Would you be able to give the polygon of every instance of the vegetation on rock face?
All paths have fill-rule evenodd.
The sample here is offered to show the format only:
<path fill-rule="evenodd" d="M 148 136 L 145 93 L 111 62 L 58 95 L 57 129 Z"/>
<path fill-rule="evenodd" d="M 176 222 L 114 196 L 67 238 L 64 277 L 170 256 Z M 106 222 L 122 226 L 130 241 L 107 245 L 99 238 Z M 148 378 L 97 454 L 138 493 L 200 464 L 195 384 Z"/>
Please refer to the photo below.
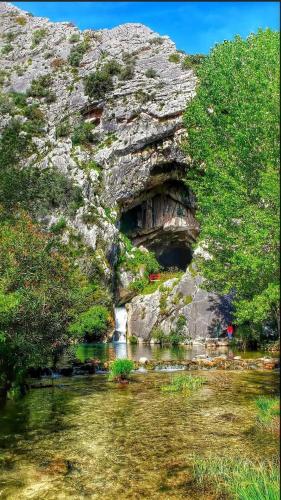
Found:
<path fill-rule="evenodd" d="M 177 320 L 175 329 L 171 330 L 169 334 L 165 334 L 162 329 L 158 326 L 154 327 L 151 332 L 151 338 L 157 343 L 161 345 L 170 345 L 175 346 L 186 341 L 186 335 L 184 335 L 183 331 L 186 325 L 187 321 L 184 315 L 180 315 Z M 160 306 L 161 308 L 161 303 Z"/>
<path fill-rule="evenodd" d="M 43 366 L 50 362 L 55 363 L 64 348 L 73 340 L 87 334 L 101 336 L 108 326 L 110 298 L 104 285 L 103 270 L 93 251 L 74 239 L 68 229 L 69 239 L 67 245 L 61 242 L 59 236 L 66 227 L 66 218 L 61 216 L 57 223 L 52 225 L 49 232 L 39 226 L 35 219 L 48 215 L 54 210 L 58 210 L 66 216 L 72 216 L 83 203 L 81 188 L 55 169 L 50 167 L 42 170 L 32 166 L 24 165 L 24 159 L 37 152 L 34 138 L 45 134 L 45 119 L 39 105 L 28 104 L 25 94 L 9 93 L 5 98 L 5 108 L 13 117 L 2 130 L 0 141 L 0 195 L 1 199 L 0 230 L 1 249 L 0 254 L 0 389 L 13 395 L 24 388 L 24 381 L 29 368 Z M 2 108 L 4 101 L 0 100 Z"/>
<path fill-rule="evenodd" d="M 90 98 L 94 99 L 99 100 L 104 98 L 106 93 L 113 89 L 113 76 L 120 75 L 122 68 L 115 60 L 111 60 L 106 63 L 102 68 L 86 76 L 84 80 L 84 84 L 85 92 Z"/>
<path fill-rule="evenodd" d="M 112 380 L 119 381 L 126 380 L 128 379 L 130 374 L 134 368 L 134 363 L 132 360 L 126 359 L 116 359 L 116 360 L 112 362 L 110 366 L 110 370 L 109 379 Z"/>
<path fill-rule="evenodd" d="M 124 246 L 124 250 L 121 253 L 118 260 L 118 267 L 131 272 L 136 278 L 130 283 L 129 288 L 138 293 L 146 291 L 151 294 L 149 287 L 150 287 L 149 276 L 152 273 L 156 273 L 160 271 L 161 267 L 156 258 L 153 252 L 134 247 L 131 242 L 126 236 L 122 235 L 122 241 Z M 154 291 L 154 287 L 152 285 L 152 291 Z"/>
<path fill-rule="evenodd" d="M 50 87 L 52 83 L 52 77 L 49 73 L 45 75 L 39 76 L 38 78 L 33 80 L 30 88 L 27 92 L 28 96 L 41 98 L 45 97 L 46 98 L 50 96 L 51 95 L 50 91 Z"/>
<path fill-rule="evenodd" d="M 192 55 L 186 55 L 183 60 L 182 63 L 182 68 L 185 69 L 194 69 L 201 64 L 204 60 L 206 56 L 201 54 L 194 54 Z"/>
<path fill-rule="evenodd" d="M 206 260 L 198 260 L 198 267 L 205 276 L 207 288 L 223 294 L 234 293 L 235 319 L 236 324 L 246 324 L 259 335 L 263 324 L 268 321 L 275 322 L 275 328 L 279 330 L 279 114 L 279 33 L 267 30 L 256 33 L 244 40 L 237 36 L 234 41 L 216 45 L 209 57 L 205 58 L 198 71 L 199 82 L 196 98 L 189 104 L 184 119 L 188 134 L 186 150 L 193 160 L 193 172 L 189 176 L 188 182 L 196 194 L 198 207 L 197 215 L 201 225 L 201 242 L 213 258 Z"/>
<path fill-rule="evenodd" d="M 68 59 L 69 64 L 74 67 L 78 67 L 79 66 L 82 59 L 87 50 L 88 46 L 88 44 L 84 42 L 78 44 L 71 48 L 71 50 Z M 77 35 L 73 35 L 71 39 L 71 43 L 75 42 L 76 38 L 72 38 L 78 36 L 78 40 L 79 40 L 79 36 Z"/>
<path fill-rule="evenodd" d="M 32 48 L 35 48 L 42 40 L 46 35 L 47 34 L 47 30 L 42 28 L 42 29 L 35 30 L 32 37 Z"/>

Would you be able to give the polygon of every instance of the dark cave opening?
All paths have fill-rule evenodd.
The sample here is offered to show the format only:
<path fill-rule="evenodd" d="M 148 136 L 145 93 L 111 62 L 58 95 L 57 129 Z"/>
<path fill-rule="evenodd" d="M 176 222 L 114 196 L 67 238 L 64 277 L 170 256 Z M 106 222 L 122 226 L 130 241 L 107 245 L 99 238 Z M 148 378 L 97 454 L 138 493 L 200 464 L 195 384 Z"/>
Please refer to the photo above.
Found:
<path fill-rule="evenodd" d="M 176 268 L 180 270 L 185 271 L 187 267 L 192 261 L 192 252 L 191 248 L 182 246 L 178 246 L 175 244 L 163 249 L 159 252 L 155 251 L 156 258 L 161 266 L 166 269 Z"/>
<path fill-rule="evenodd" d="M 192 259 L 192 254 L 191 245 L 196 239 L 198 232 L 198 225 L 194 216 L 194 207 L 192 201 L 192 195 L 183 184 L 178 181 L 170 181 L 156 186 L 140 194 L 139 198 L 134 200 L 129 207 L 123 210 L 120 221 L 120 231 L 126 235 L 132 242 L 136 246 L 142 246 L 154 252 L 159 263 L 165 270 L 172 269 L 177 269 L 185 271 Z"/>

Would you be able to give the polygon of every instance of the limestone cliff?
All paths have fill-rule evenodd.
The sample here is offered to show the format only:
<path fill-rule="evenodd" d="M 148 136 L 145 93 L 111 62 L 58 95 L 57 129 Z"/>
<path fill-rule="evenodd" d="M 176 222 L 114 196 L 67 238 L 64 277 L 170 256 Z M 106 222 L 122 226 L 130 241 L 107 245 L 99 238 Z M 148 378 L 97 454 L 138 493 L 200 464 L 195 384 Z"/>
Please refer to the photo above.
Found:
<path fill-rule="evenodd" d="M 181 182 L 189 168 L 189 159 L 182 153 L 181 142 L 185 132 L 182 123 L 182 115 L 188 101 L 195 95 L 196 77 L 192 69 L 185 69 L 184 63 L 185 54 L 176 50 L 175 44 L 166 36 L 160 36 L 142 24 L 126 24 L 113 29 L 80 31 L 70 23 L 53 23 L 46 19 L 35 17 L 7 3 L 0 3 L 0 53 L 1 69 L 0 73 L 1 93 L 8 96 L 14 93 L 26 93 L 28 103 L 36 104 L 44 117 L 44 129 L 40 136 L 34 136 L 32 152 L 21 159 L 22 168 L 55 169 L 81 188 L 83 203 L 73 214 L 66 213 L 63 205 L 56 207 L 43 217 L 38 212 L 38 220 L 47 228 L 64 216 L 68 222 L 63 237 L 67 244 L 68 230 L 74 230 L 90 246 L 97 251 L 109 281 L 120 289 L 128 288 L 133 279 L 123 268 L 119 269 L 119 284 L 114 278 L 119 249 L 123 246 L 120 230 L 130 238 L 134 245 L 151 249 L 164 267 L 178 267 L 185 271 L 192 258 L 191 244 L 196 240 L 199 230 L 195 217 L 195 205 L 192 192 Z M 176 284 L 167 284 L 165 312 L 159 305 L 161 294 L 159 290 L 149 295 L 137 296 L 135 292 L 125 295 L 129 303 L 129 333 L 149 340 L 152 327 L 158 323 L 167 333 L 181 313 L 187 318 L 186 336 L 205 337 L 218 314 L 224 316 L 214 305 L 214 296 L 200 290 L 200 278 L 193 276 L 187 270 Z M 14 117 L 24 122 L 24 117 L 13 113 L 1 105 L 0 134 Z M 86 144 L 80 140 L 81 130 L 91 136 Z"/>

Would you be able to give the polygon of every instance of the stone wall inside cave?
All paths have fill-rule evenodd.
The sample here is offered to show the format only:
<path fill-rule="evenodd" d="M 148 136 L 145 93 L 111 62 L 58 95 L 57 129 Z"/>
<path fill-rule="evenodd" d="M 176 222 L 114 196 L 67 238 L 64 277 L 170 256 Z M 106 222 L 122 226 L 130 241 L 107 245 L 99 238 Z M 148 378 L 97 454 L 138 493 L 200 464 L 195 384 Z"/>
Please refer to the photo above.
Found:
<path fill-rule="evenodd" d="M 191 244 L 195 242 L 199 231 L 199 227 L 195 217 L 195 212 L 194 199 L 192 193 L 186 188 L 182 182 L 174 180 L 170 180 L 144 191 L 123 211 L 120 223 L 120 230 L 127 235 L 135 246 L 141 245 L 150 250 L 153 250 L 159 262 L 165 269 L 173 267 L 185 271 L 192 258 Z"/>

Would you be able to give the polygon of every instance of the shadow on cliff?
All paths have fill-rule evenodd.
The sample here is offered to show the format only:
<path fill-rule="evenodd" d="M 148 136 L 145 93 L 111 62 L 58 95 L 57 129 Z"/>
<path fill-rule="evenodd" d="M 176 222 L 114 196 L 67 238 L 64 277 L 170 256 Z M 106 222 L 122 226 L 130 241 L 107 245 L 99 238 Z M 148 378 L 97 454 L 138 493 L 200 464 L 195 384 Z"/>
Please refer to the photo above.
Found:
<path fill-rule="evenodd" d="M 208 328 L 208 333 L 210 337 L 216 337 L 217 335 L 216 329 L 219 324 L 221 327 L 221 334 L 225 330 L 228 324 L 232 322 L 233 313 L 233 309 L 232 302 L 233 297 L 230 293 L 229 295 L 211 297 L 209 300 L 210 302 L 210 306 L 208 310 L 213 312 L 213 318 Z"/>

